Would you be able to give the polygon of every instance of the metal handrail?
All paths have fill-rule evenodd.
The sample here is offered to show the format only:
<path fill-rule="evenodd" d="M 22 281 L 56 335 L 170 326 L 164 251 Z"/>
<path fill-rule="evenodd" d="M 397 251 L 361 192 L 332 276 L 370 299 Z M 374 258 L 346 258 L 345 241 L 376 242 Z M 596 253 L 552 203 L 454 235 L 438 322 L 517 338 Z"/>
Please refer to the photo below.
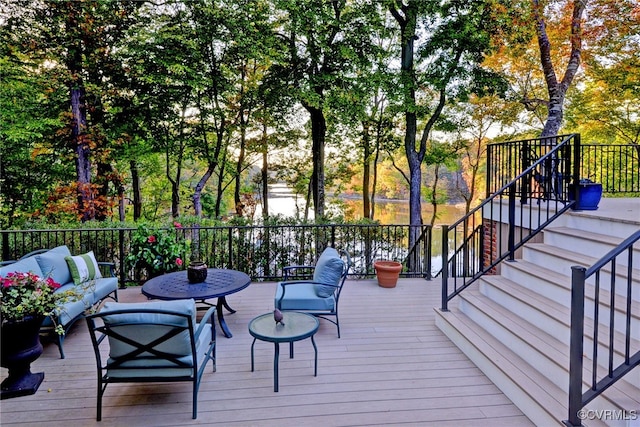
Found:
<path fill-rule="evenodd" d="M 632 311 L 640 303 L 632 298 L 633 254 L 634 246 L 640 239 L 640 229 L 626 239 L 617 247 L 604 256 L 590 267 L 572 266 L 571 313 L 571 322 L 568 413 L 568 419 L 563 423 L 568 426 L 581 426 L 581 411 L 584 407 L 640 364 L 640 347 L 633 354 L 631 334 L 631 323 Z M 592 376 L 588 390 L 583 393 L 583 383 L 584 361 L 586 280 L 592 276 L 596 279 L 593 289 L 593 312 L 592 317 L 594 325 L 593 335 L 589 336 L 594 344 L 590 355 Z M 616 290 L 616 259 L 625 252 L 628 254 L 626 272 L 620 272 L 626 280 L 626 287 L 621 296 L 626 297 L 624 307 L 615 307 L 616 296 L 621 294 Z M 605 273 L 610 275 L 609 286 L 610 299 L 604 302 L 601 293 L 603 284 L 601 274 L 607 266 L 611 266 L 610 271 Z M 600 324 L 609 322 L 607 334 L 609 338 L 607 344 L 601 344 L 598 337 Z M 606 375 L 598 375 L 602 365 L 599 361 L 599 351 L 606 352 Z M 624 330 L 624 349 L 616 348 L 614 337 L 622 333 L 620 329 Z M 600 305 L 608 305 L 609 319 L 604 322 L 600 321 Z M 625 321 L 622 328 L 616 328 L 616 309 Z M 614 366 L 615 355 L 621 356 L 622 362 Z"/>
<path fill-rule="evenodd" d="M 486 199 L 478 206 L 450 226 L 443 226 L 442 250 L 443 258 L 447 257 L 440 272 L 442 279 L 442 299 L 441 310 L 447 311 L 449 301 L 485 274 L 494 272 L 498 264 L 506 259 L 514 260 L 516 250 L 530 240 L 564 212 L 579 202 L 579 194 L 576 187 L 572 195 L 569 185 L 572 182 L 579 182 L 580 158 L 580 134 L 565 135 L 558 144 L 549 148 L 545 154 L 523 170 L 513 172 L 516 176 Z M 466 277 L 452 277 L 453 290 L 449 291 L 449 265 L 454 262 L 453 257 L 448 257 L 450 238 L 454 243 L 454 253 L 464 253 L 468 256 L 475 254 L 482 254 L 482 259 L 478 264 L 479 268 L 466 271 Z M 497 223 L 505 223 L 509 225 L 505 234 L 498 226 L 495 231 L 496 247 L 488 248 L 468 245 L 469 232 L 484 224 L 487 233 L 493 233 L 491 228 Z M 539 174 L 548 163 L 555 165 L 554 171 L 547 169 L 545 173 L 562 175 L 562 179 L 558 179 L 557 186 L 551 195 L 548 191 L 539 191 Z M 534 209 L 529 209 L 529 216 L 524 216 L 524 209 L 520 209 L 520 218 L 516 213 L 516 199 L 523 205 L 537 204 L 537 215 L 534 215 Z M 482 245 L 492 244 L 491 238 L 478 239 Z M 548 138 L 541 140 L 548 145 Z M 463 241 L 457 244 L 459 238 Z"/>

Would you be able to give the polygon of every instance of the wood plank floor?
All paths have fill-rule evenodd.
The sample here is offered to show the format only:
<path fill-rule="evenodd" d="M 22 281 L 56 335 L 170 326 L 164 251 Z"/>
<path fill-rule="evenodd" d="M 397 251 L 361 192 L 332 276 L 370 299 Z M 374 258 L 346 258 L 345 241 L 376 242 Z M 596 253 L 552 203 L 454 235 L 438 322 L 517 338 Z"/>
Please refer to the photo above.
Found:
<path fill-rule="evenodd" d="M 229 303 L 238 313 L 225 315 L 234 337 L 226 339 L 218 329 L 218 351 L 217 372 L 206 371 L 199 394 L 197 420 L 191 420 L 191 384 L 115 384 L 108 387 L 105 393 L 102 422 L 95 422 L 96 388 L 96 366 L 85 322 L 78 322 L 65 340 L 66 359 L 60 360 L 54 344 L 46 344 L 44 353 L 32 366 L 32 372 L 45 372 L 45 380 L 35 395 L 0 401 L 0 423 L 4 426 L 24 425 L 71 426 L 182 426 L 195 425 L 230 426 L 364 426 L 387 425 L 420 426 L 531 426 L 531 422 L 435 326 L 433 308 L 439 305 L 440 288 L 438 280 L 402 279 L 395 289 L 379 288 L 374 280 L 347 281 L 340 305 L 342 338 L 338 339 L 334 325 L 322 320 L 316 338 L 319 354 L 318 377 L 313 377 L 313 348 L 309 339 L 295 345 L 295 358 L 290 360 L 285 347 L 281 352 L 279 393 L 273 391 L 273 344 L 256 342 L 256 371 L 250 372 L 250 348 L 252 340 L 246 326 L 253 317 L 272 310 L 276 283 L 255 283 L 241 292 L 228 297 Z M 145 301 L 138 288 L 129 288 L 120 292 L 120 301 Z M 0 378 L 6 378 L 6 369 L 2 368 Z"/>

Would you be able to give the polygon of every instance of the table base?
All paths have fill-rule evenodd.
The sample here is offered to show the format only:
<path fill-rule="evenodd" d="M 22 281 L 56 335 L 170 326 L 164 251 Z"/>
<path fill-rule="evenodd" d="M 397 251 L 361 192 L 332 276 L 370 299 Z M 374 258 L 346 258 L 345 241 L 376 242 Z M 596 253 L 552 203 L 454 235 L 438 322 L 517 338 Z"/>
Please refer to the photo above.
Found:
<path fill-rule="evenodd" d="M 274 392 L 278 392 L 279 386 L 279 359 L 280 347 L 278 342 L 273 343 L 275 347 L 274 354 Z M 317 377 L 317 373 L 318 355 L 317 347 L 313 336 L 311 336 L 311 341 L 314 348 L 314 377 Z M 254 338 L 251 348 L 251 371 L 254 372 L 254 346 L 257 339 L 258 338 Z M 290 349 L 290 359 L 294 359 L 294 343 L 293 341 L 289 343 Z"/>

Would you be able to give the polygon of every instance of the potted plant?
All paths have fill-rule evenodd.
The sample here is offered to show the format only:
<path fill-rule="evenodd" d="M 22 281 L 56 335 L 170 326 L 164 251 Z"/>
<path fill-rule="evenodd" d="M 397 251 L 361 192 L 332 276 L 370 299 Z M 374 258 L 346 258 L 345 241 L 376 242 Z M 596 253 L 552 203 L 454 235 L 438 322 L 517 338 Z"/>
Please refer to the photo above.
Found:
<path fill-rule="evenodd" d="M 374 262 L 374 268 L 376 272 L 377 277 L 379 286 L 386 288 L 392 288 L 396 286 L 399 275 L 402 269 L 402 264 L 395 261 L 379 260 Z"/>
<path fill-rule="evenodd" d="M 178 232 L 182 227 L 181 223 L 173 222 L 173 228 L 168 230 L 153 228 L 143 225 L 139 226 L 137 230 L 133 233 L 131 241 L 131 249 L 125 260 L 128 268 L 133 268 L 146 273 L 146 279 L 158 276 L 165 273 L 182 270 L 185 268 L 184 257 L 188 251 L 190 243 L 184 236 L 180 236 Z"/>
<path fill-rule="evenodd" d="M 187 276 L 189 283 L 195 284 L 196 283 L 201 283 L 205 281 L 208 273 L 208 268 L 206 264 L 202 259 L 200 249 L 200 243 L 199 224 L 197 224 L 192 227 L 192 251 L 189 264 L 187 268 Z"/>
<path fill-rule="evenodd" d="M 573 208 L 575 210 L 596 210 L 601 199 L 602 195 L 602 184 L 594 182 L 589 179 L 581 179 L 577 185 L 577 187 L 573 182 L 569 186 L 569 200 L 576 200 L 576 194 L 578 197 L 578 201 Z"/>
<path fill-rule="evenodd" d="M 8 368 L 8 376 L 1 384 L 1 398 L 4 399 L 32 394 L 36 392 L 44 377 L 44 373 L 31 373 L 29 365 L 42 354 L 43 348 L 39 338 L 39 333 L 42 322 L 46 316 L 51 316 L 60 303 L 66 302 L 77 297 L 73 291 L 54 292 L 61 286 L 50 278 L 43 278 L 31 273 L 11 272 L 5 277 L 0 277 L 1 366 Z M 55 327 L 56 333 L 65 334 L 60 324 Z"/>

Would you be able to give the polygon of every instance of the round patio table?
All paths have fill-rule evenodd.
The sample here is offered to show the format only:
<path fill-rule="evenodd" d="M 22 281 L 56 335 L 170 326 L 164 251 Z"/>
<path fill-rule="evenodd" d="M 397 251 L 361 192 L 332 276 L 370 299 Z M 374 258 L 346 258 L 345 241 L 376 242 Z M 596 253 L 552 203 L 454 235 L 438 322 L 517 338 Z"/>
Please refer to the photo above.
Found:
<path fill-rule="evenodd" d="M 291 311 L 287 312 L 283 312 L 283 324 L 276 324 L 273 313 L 266 313 L 251 320 L 248 326 L 250 334 L 254 339 L 251 348 L 251 371 L 254 372 L 254 347 L 256 340 L 271 342 L 275 344 L 274 363 L 274 392 L 278 392 L 279 380 L 279 344 L 282 342 L 288 342 L 290 346 L 290 358 L 294 358 L 293 343 L 310 337 L 315 353 L 315 363 L 314 376 L 317 376 L 317 368 L 318 356 L 317 347 L 314 340 L 314 336 L 319 327 L 319 321 L 315 316 L 304 313 Z"/>
<path fill-rule="evenodd" d="M 231 313 L 236 313 L 227 303 L 226 296 L 240 291 L 250 285 L 251 280 L 248 275 L 240 271 L 225 269 L 208 269 L 207 276 L 204 282 L 198 283 L 189 283 L 187 276 L 187 271 L 180 271 L 161 275 L 146 281 L 142 287 L 142 293 L 150 299 L 170 300 L 183 299 L 192 299 L 210 306 L 213 305 L 206 302 L 207 299 L 217 298 L 216 308 L 218 321 L 226 338 L 233 337 L 224 319 L 223 307 Z"/>

